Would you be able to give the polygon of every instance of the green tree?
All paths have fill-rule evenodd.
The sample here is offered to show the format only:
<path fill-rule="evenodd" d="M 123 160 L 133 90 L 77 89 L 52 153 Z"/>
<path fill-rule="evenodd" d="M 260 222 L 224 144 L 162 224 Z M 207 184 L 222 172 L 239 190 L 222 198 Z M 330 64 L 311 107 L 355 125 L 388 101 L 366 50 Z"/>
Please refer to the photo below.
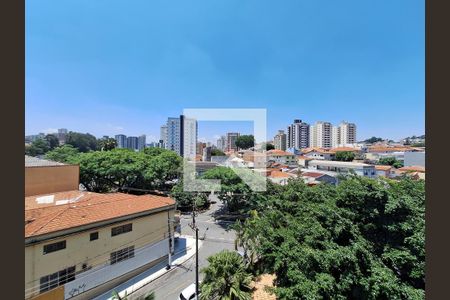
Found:
<path fill-rule="evenodd" d="M 400 168 L 403 167 L 403 163 L 395 158 L 396 157 L 384 157 L 379 159 L 378 164 L 383 165 L 388 165 L 392 166 L 396 168 Z"/>
<path fill-rule="evenodd" d="M 31 145 L 25 148 L 25 154 L 31 156 L 39 156 L 43 155 L 49 151 L 50 149 L 50 147 L 47 140 L 43 139 L 40 138 L 32 142 Z"/>
<path fill-rule="evenodd" d="M 253 276 L 246 271 L 243 259 L 238 253 L 228 250 L 224 250 L 208 258 L 209 265 L 201 271 L 206 275 L 201 285 L 200 299 L 205 300 L 215 299 L 220 300 L 251 300 L 251 291 L 250 284 Z"/>
<path fill-rule="evenodd" d="M 252 135 L 241 135 L 236 139 L 235 144 L 238 148 L 243 149 L 248 149 L 252 147 L 254 147 L 254 136 Z"/>
<path fill-rule="evenodd" d="M 336 160 L 339 161 L 351 162 L 352 161 L 355 159 L 355 155 L 353 152 L 349 151 L 337 151 L 335 157 Z"/>
<path fill-rule="evenodd" d="M 47 134 L 44 138 L 47 142 L 50 150 L 52 150 L 57 147 L 59 146 L 59 141 L 57 137 L 53 134 Z"/>
<path fill-rule="evenodd" d="M 97 148 L 97 141 L 96 137 L 88 133 L 85 134 L 71 131 L 67 135 L 66 140 L 66 144 L 72 145 L 73 147 L 77 148 L 80 152 L 84 152 L 95 151 Z"/>
<path fill-rule="evenodd" d="M 67 144 L 64 145 L 56 148 L 46 153 L 45 158 L 54 161 L 65 163 L 69 163 L 74 160 L 77 155 L 78 155 L 79 151 L 71 145 Z"/>
<path fill-rule="evenodd" d="M 397 181 L 372 179 L 355 176 L 347 176 L 338 186 L 324 185 L 309 187 L 300 180 L 293 180 L 284 186 L 278 186 L 276 191 L 267 190 L 265 201 L 259 201 L 255 212 L 241 224 L 237 234 L 238 243 L 257 258 L 256 265 L 261 272 L 267 272 L 276 274 L 276 294 L 279 299 L 424 299 L 425 237 L 425 185 L 423 180 L 415 180 L 404 178 Z"/>
<path fill-rule="evenodd" d="M 275 146 L 273 144 L 269 143 L 263 143 L 261 147 L 263 150 L 267 150 L 267 151 L 275 149 Z"/>
<path fill-rule="evenodd" d="M 113 138 L 102 138 L 98 140 L 98 142 L 97 149 L 101 151 L 108 151 L 116 148 L 117 147 L 117 143 L 115 139 Z"/>
<path fill-rule="evenodd" d="M 206 209 L 209 205 L 208 194 L 204 192 L 192 192 L 184 191 L 183 185 L 183 181 L 179 181 L 172 189 L 170 194 L 172 198 L 176 200 L 177 204 L 177 209 L 184 211 L 191 211 L 195 208 L 196 209 Z"/>
<path fill-rule="evenodd" d="M 374 144 L 373 143 L 384 141 L 383 140 L 382 138 L 373 136 L 374 137 L 372 137 L 363 141 L 366 143 Z"/>
<path fill-rule="evenodd" d="M 212 149 L 211 152 L 211 156 L 225 156 L 225 153 L 219 149 L 215 148 L 216 149 Z"/>
<path fill-rule="evenodd" d="M 80 182 L 85 186 L 87 190 L 97 192 L 120 191 L 128 190 L 132 192 L 138 190 L 170 189 L 170 184 L 168 182 L 178 177 L 181 166 L 181 159 L 174 151 L 165 150 L 158 155 L 149 155 L 145 151 L 137 152 L 127 149 L 115 149 L 108 151 L 94 151 L 86 153 L 81 153 L 72 159 L 70 159 L 70 163 L 75 163 L 80 165 Z"/>

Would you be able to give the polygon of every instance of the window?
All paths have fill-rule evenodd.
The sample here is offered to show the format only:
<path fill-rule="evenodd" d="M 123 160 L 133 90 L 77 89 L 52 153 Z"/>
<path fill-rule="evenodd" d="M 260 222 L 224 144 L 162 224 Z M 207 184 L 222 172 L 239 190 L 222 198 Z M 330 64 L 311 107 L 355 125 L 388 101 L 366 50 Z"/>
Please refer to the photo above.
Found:
<path fill-rule="evenodd" d="M 114 264 L 127 259 L 135 257 L 134 256 L 134 246 L 130 246 L 114 252 L 112 252 L 110 256 L 111 264 Z"/>
<path fill-rule="evenodd" d="M 98 238 L 98 232 L 92 232 L 94 233 L 90 233 L 90 241 L 97 240 Z"/>
<path fill-rule="evenodd" d="M 116 227 L 113 227 L 111 230 L 111 236 L 115 236 L 121 234 L 132 231 L 132 223 L 127 224 Z"/>
<path fill-rule="evenodd" d="M 47 254 L 53 252 L 67 248 L 66 247 L 66 240 L 62 241 L 46 245 L 44 245 L 43 250 L 43 254 Z"/>
<path fill-rule="evenodd" d="M 75 266 L 74 266 L 67 268 L 49 275 L 41 277 L 40 280 L 40 293 L 42 293 L 57 287 L 71 281 L 75 280 Z"/>

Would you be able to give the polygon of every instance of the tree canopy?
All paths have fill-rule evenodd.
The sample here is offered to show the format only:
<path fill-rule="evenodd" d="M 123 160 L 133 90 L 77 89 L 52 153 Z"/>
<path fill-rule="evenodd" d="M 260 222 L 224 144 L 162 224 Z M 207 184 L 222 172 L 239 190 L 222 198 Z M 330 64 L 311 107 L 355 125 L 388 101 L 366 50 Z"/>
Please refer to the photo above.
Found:
<path fill-rule="evenodd" d="M 244 245 L 248 256 L 257 262 L 257 268 L 262 272 L 268 272 L 276 275 L 276 294 L 279 299 L 424 299 L 425 235 L 425 181 L 403 178 L 398 181 L 364 178 L 351 175 L 336 186 L 326 184 L 309 187 L 300 180 L 291 180 L 286 186 L 278 186 L 276 191 L 267 191 L 265 200 L 257 202 L 254 213 L 240 226 L 238 234 L 240 245 Z"/>
<path fill-rule="evenodd" d="M 50 150 L 52 150 L 57 147 L 59 146 L 59 140 L 56 135 L 52 134 L 47 134 L 44 138 L 47 142 Z"/>
<path fill-rule="evenodd" d="M 235 144 L 238 148 L 243 149 L 248 149 L 252 147 L 254 147 L 254 136 L 252 135 L 241 135 L 236 139 Z"/>
<path fill-rule="evenodd" d="M 353 152 L 349 151 L 337 151 L 335 157 L 336 160 L 339 161 L 343 161 L 350 162 L 354 160 L 355 158 L 355 154 Z"/>
<path fill-rule="evenodd" d="M 50 160 L 64 163 L 68 163 L 71 161 L 78 155 L 79 151 L 71 145 L 67 144 L 64 145 L 56 148 L 46 153 L 45 158 Z"/>
<path fill-rule="evenodd" d="M 403 167 L 403 163 L 395 158 L 396 157 L 384 157 L 379 159 L 378 164 L 383 165 L 388 165 L 392 166 L 396 168 L 400 168 Z"/>
<path fill-rule="evenodd" d="M 200 300 L 207 300 L 214 299 L 221 300 L 251 300 L 251 291 L 250 284 L 253 276 L 246 270 L 243 259 L 237 252 L 226 250 L 224 250 L 208 258 L 209 265 L 201 271 L 205 274 L 201 287 Z"/>
<path fill-rule="evenodd" d="M 93 151 L 97 150 L 97 141 L 96 137 L 88 133 L 84 134 L 85 133 L 74 132 L 70 131 L 67 135 L 66 140 L 66 144 L 72 145 L 72 146 L 76 148 L 81 152 L 86 152 Z"/>
<path fill-rule="evenodd" d="M 49 151 L 50 150 L 50 146 L 48 141 L 44 138 L 39 138 L 31 143 L 31 145 L 25 147 L 25 154 L 31 156 L 39 156 L 43 155 Z"/>
<path fill-rule="evenodd" d="M 273 144 L 269 143 L 263 143 L 261 147 L 263 151 L 264 150 L 268 150 L 267 151 L 275 149 L 275 146 Z"/>
<path fill-rule="evenodd" d="M 216 149 L 212 149 L 211 152 L 211 156 L 225 156 L 225 153 L 219 149 L 215 148 Z"/>
<path fill-rule="evenodd" d="M 362 142 L 368 143 L 372 143 L 371 144 L 378 142 L 380 142 L 384 140 L 383 138 L 373 136 L 373 137 L 367 139 Z"/>
<path fill-rule="evenodd" d="M 117 147 L 117 143 L 115 139 L 113 138 L 102 138 L 97 141 L 97 149 L 103 151 L 108 151 L 116 148 Z"/>

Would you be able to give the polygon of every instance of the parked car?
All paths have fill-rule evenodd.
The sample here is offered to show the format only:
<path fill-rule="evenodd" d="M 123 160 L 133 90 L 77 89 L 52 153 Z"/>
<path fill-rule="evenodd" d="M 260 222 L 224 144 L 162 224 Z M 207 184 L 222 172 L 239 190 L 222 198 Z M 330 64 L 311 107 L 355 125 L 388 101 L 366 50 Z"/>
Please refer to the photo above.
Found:
<path fill-rule="evenodd" d="M 194 300 L 196 297 L 196 287 L 195 283 L 194 283 L 190 285 L 181 292 L 178 298 L 178 300 Z M 200 292 L 199 293 L 200 295 Z"/>

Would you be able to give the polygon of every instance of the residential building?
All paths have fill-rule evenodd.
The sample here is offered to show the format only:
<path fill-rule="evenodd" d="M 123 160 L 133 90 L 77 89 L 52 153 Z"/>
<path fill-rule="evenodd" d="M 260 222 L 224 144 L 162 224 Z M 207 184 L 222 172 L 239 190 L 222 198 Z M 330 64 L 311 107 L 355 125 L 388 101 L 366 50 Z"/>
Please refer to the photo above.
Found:
<path fill-rule="evenodd" d="M 226 151 L 227 140 L 226 136 L 221 136 L 217 141 L 217 148 L 222 151 Z"/>
<path fill-rule="evenodd" d="M 299 149 L 308 148 L 310 145 L 310 125 L 301 121 L 303 120 L 296 119 L 293 124 L 289 125 L 287 129 L 286 144 L 286 148 L 292 148 Z"/>
<path fill-rule="evenodd" d="M 162 125 L 160 128 L 160 143 L 163 143 L 164 145 L 167 143 L 168 129 L 167 123 L 166 125 Z"/>
<path fill-rule="evenodd" d="M 375 165 L 376 174 L 378 177 L 382 177 L 391 178 L 396 176 L 395 168 L 389 165 Z"/>
<path fill-rule="evenodd" d="M 327 122 L 318 121 L 313 125 L 310 126 L 310 137 L 309 135 L 310 140 L 309 147 L 331 148 L 332 146 L 332 127 L 331 123 Z"/>
<path fill-rule="evenodd" d="M 118 134 L 120 135 L 115 135 L 115 139 L 117 143 L 117 148 L 127 148 L 127 136 L 122 134 Z"/>
<path fill-rule="evenodd" d="M 166 149 L 172 150 L 179 154 L 179 155 L 192 160 L 195 160 L 197 147 L 198 125 L 195 119 L 188 118 L 181 114 L 179 118 L 168 118 L 167 125 L 167 138 Z"/>
<path fill-rule="evenodd" d="M 64 128 L 60 128 L 62 129 L 58 129 L 57 136 L 59 143 L 59 145 L 64 145 L 66 143 L 67 133 L 68 135 L 68 130 Z"/>
<path fill-rule="evenodd" d="M 203 154 L 203 150 L 206 146 L 206 143 L 201 142 L 197 142 L 196 147 L 196 153 L 197 155 L 201 155 Z"/>
<path fill-rule="evenodd" d="M 266 152 L 267 160 L 268 163 L 276 163 L 283 164 L 289 166 L 297 166 L 297 159 L 295 155 L 295 154 L 288 152 L 280 150 L 271 150 Z"/>
<path fill-rule="evenodd" d="M 284 172 L 278 170 L 274 170 L 272 171 L 271 171 L 268 177 L 268 179 L 272 181 L 272 182 L 281 185 L 287 185 L 290 178 L 295 178 L 295 175 Z"/>
<path fill-rule="evenodd" d="M 144 149 L 146 144 L 146 135 L 142 135 L 138 137 L 138 142 L 137 149 L 140 151 Z"/>
<path fill-rule="evenodd" d="M 287 136 L 284 131 L 285 130 L 279 130 L 277 135 L 275 135 L 274 140 L 274 145 L 275 149 L 279 150 L 286 151 L 287 145 L 286 140 L 287 142 Z"/>
<path fill-rule="evenodd" d="M 337 147 L 342 146 L 353 145 L 357 143 L 356 134 L 356 126 L 354 123 L 350 123 L 343 121 L 339 124 L 338 130 L 339 134 L 338 135 L 339 141 L 338 139 Z"/>
<path fill-rule="evenodd" d="M 202 161 L 206 162 L 210 162 L 211 160 L 211 150 L 212 150 L 211 146 L 207 146 L 209 147 L 204 147 L 202 151 L 203 152 L 202 155 Z"/>
<path fill-rule="evenodd" d="M 310 170 L 325 171 L 324 173 L 328 172 L 337 173 L 344 173 L 342 174 L 351 173 L 355 173 L 356 175 L 373 178 L 376 177 L 376 171 L 374 166 L 367 164 L 363 163 L 347 162 L 338 161 L 318 160 L 312 160 L 307 163 Z"/>
<path fill-rule="evenodd" d="M 309 185 L 315 185 L 321 183 L 327 183 L 331 184 L 336 185 L 338 182 L 337 178 L 328 174 L 315 172 L 305 172 L 300 174 L 305 183 Z"/>
<path fill-rule="evenodd" d="M 25 196 L 40 194 L 54 193 L 69 190 L 75 190 L 79 188 L 79 166 L 61 163 L 37 158 L 29 156 L 25 156 Z"/>
<path fill-rule="evenodd" d="M 128 136 L 127 139 L 127 148 L 133 150 L 138 150 L 138 137 L 132 136 Z"/>
<path fill-rule="evenodd" d="M 414 166 L 418 166 L 425 167 L 425 153 L 424 151 L 422 152 L 405 152 L 404 155 L 404 165 L 405 167 Z"/>
<path fill-rule="evenodd" d="M 175 201 L 168 197 L 149 195 L 138 196 L 120 193 L 111 193 L 103 194 L 74 190 L 50 194 L 29 196 L 25 198 L 25 299 L 32 299 L 38 295 L 43 299 L 91 299 L 100 294 L 141 273 L 150 267 L 165 260 L 170 252 L 173 252 L 175 224 L 167 221 L 175 217 Z"/>
<path fill-rule="evenodd" d="M 303 157 L 304 156 L 311 159 L 316 159 L 331 160 L 335 159 L 335 152 L 328 150 L 330 149 L 320 148 L 309 148 L 302 150 Z"/>
<path fill-rule="evenodd" d="M 340 142 L 341 138 L 340 133 L 340 128 L 337 126 L 332 126 L 332 147 L 335 148 L 340 146 Z"/>
<path fill-rule="evenodd" d="M 237 139 L 240 135 L 239 133 L 235 132 L 230 132 L 225 136 L 227 137 L 226 144 L 226 151 L 230 152 L 231 151 L 237 151 L 238 149 L 238 148 L 235 144 L 235 143 Z"/>
<path fill-rule="evenodd" d="M 25 156 L 25 299 L 91 299 L 100 294 L 143 272 L 152 266 L 165 260 L 170 252 L 174 252 L 174 233 L 180 231 L 179 218 L 175 210 L 175 201 L 168 197 L 149 195 L 138 196 L 120 193 L 111 193 L 101 194 L 79 190 L 79 166 L 66 164 Z"/>
<path fill-rule="evenodd" d="M 167 136 L 166 149 L 174 151 L 181 155 L 180 147 L 181 143 L 180 123 L 180 119 L 171 117 L 167 119 Z"/>

